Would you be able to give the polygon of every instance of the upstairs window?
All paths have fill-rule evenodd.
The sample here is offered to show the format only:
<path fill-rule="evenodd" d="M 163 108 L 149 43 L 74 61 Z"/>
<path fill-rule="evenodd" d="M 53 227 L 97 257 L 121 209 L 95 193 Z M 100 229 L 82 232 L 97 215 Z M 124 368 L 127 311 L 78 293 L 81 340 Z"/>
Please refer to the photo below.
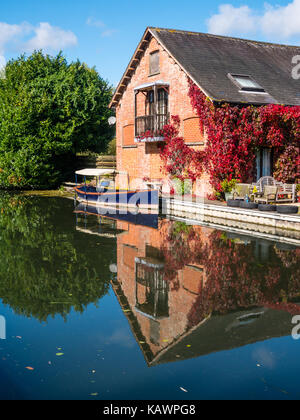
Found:
<path fill-rule="evenodd" d="M 240 88 L 241 91 L 257 93 L 265 93 L 265 91 L 252 77 L 245 75 L 240 75 L 228 74 L 228 76 L 233 82 L 236 86 Z"/>
<path fill-rule="evenodd" d="M 158 113 L 161 115 L 166 115 L 168 112 L 168 92 L 164 89 L 163 88 L 158 90 Z"/>
<path fill-rule="evenodd" d="M 159 51 L 156 51 L 150 54 L 149 71 L 149 76 L 157 74 L 161 73 L 160 72 L 160 58 Z"/>
<path fill-rule="evenodd" d="M 146 104 L 146 115 L 154 115 L 155 113 L 155 105 L 154 90 L 152 90 L 147 93 L 146 101 L 145 106 Z"/>
<path fill-rule="evenodd" d="M 154 90 L 149 91 L 147 94 L 146 101 L 145 106 L 146 104 L 146 115 L 154 115 L 157 113 L 160 115 L 167 115 L 168 111 L 168 93 L 165 89 L 162 88 L 157 90 L 157 106 L 155 102 L 155 97 Z"/>

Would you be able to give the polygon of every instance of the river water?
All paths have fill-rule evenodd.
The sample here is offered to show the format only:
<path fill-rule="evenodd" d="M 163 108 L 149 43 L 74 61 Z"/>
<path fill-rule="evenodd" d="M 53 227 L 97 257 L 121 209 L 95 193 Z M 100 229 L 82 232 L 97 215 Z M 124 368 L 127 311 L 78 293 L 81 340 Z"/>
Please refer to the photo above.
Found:
<path fill-rule="evenodd" d="M 81 208 L 74 212 L 74 201 L 62 198 L 29 197 L 1 194 L 0 202 L 0 399 L 165 400 L 238 399 L 300 399 L 300 341 L 295 317 L 300 314 L 300 248 L 287 244 L 278 243 L 199 226 L 149 216 L 114 219 L 84 213 Z"/>

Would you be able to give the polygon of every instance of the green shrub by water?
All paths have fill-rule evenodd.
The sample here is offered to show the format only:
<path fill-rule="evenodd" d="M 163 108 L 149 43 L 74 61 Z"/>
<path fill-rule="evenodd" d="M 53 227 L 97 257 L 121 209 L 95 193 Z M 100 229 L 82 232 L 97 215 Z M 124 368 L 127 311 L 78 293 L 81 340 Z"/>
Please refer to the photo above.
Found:
<path fill-rule="evenodd" d="M 102 79 L 96 71 L 79 62 L 68 64 L 65 58 L 60 54 L 54 58 L 37 51 L 29 57 L 23 56 L 16 60 L 11 61 L 6 65 L 5 77 L 0 78 L 0 188 L 34 188 L 42 189 L 56 187 L 64 178 L 66 173 L 70 172 L 76 153 L 84 150 L 88 150 L 98 153 L 106 151 L 107 146 L 114 134 L 114 129 L 110 127 L 107 120 L 112 115 L 108 107 L 112 94 L 112 90 L 108 83 Z"/>

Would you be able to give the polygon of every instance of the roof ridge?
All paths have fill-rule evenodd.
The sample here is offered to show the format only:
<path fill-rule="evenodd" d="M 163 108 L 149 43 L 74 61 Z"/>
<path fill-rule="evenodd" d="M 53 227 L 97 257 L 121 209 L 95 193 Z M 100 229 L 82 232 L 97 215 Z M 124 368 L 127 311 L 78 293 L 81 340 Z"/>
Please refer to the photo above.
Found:
<path fill-rule="evenodd" d="M 248 39 L 237 37 L 228 36 L 202 32 L 198 32 L 185 30 L 172 29 L 168 28 L 152 27 L 148 27 L 148 29 L 159 32 L 162 31 L 166 31 L 172 33 L 182 33 L 192 35 L 203 35 L 216 38 L 223 39 L 233 40 L 237 41 L 248 42 L 256 44 L 260 44 L 278 47 L 299 48 L 300 48 L 300 46 L 294 45 L 275 43 L 263 41 L 260 41 Z"/>

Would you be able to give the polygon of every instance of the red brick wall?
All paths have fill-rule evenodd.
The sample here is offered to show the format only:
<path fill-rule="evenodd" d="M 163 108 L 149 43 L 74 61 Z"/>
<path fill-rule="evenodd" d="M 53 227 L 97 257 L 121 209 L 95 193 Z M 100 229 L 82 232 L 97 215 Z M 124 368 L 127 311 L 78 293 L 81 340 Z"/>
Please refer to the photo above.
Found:
<path fill-rule="evenodd" d="M 135 116 L 135 97 L 134 88 L 143 84 L 161 80 L 170 84 L 169 95 L 169 109 L 170 115 L 179 115 L 182 122 L 181 131 L 180 135 L 186 136 L 187 142 L 192 143 L 198 143 L 204 140 L 202 133 L 200 133 L 199 121 L 191 105 L 188 93 L 189 88 L 186 74 L 185 73 L 153 37 L 149 44 L 118 105 L 116 110 L 117 120 L 117 169 L 120 171 L 129 171 L 132 188 L 143 186 L 143 177 L 148 177 L 152 179 L 162 178 L 166 179 L 166 175 L 162 174 L 161 169 L 161 161 L 158 150 L 156 145 L 143 144 L 135 144 L 134 148 L 125 148 L 132 145 L 132 133 Z M 160 74 L 149 76 L 149 56 L 152 52 L 160 50 Z M 137 101 L 137 107 L 138 115 L 145 115 L 145 96 L 140 92 Z"/>
<path fill-rule="evenodd" d="M 122 143 L 123 147 L 130 146 L 135 146 L 134 137 L 134 124 L 131 124 L 123 127 L 123 141 Z"/>
<path fill-rule="evenodd" d="M 197 117 L 191 117 L 193 118 L 188 118 L 183 121 L 183 134 L 184 138 L 187 143 L 203 143 L 204 141 L 204 135 L 200 128 L 200 119 Z"/>

